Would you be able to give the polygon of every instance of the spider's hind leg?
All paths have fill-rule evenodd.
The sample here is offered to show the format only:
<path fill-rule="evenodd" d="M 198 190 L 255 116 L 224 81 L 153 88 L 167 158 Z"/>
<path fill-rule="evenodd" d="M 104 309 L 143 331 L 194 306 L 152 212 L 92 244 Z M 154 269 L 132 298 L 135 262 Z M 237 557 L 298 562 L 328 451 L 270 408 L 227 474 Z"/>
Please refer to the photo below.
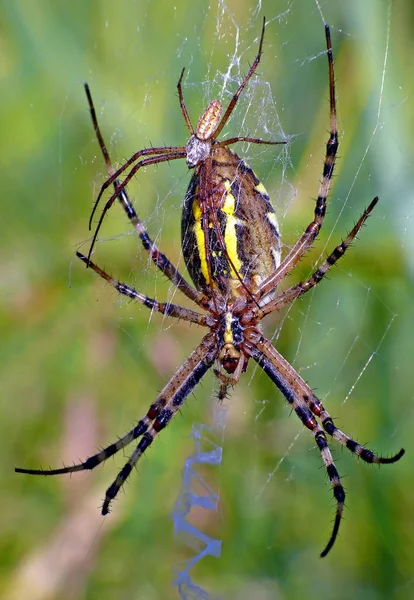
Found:
<path fill-rule="evenodd" d="M 50 476 L 70 473 L 87 470 L 92 470 L 100 464 L 104 462 L 109 458 L 128 445 L 135 439 L 142 436 L 147 430 L 154 417 L 161 408 L 155 402 L 144 418 L 139 421 L 135 427 L 117 441 L 109 445 L 97 453 L 89 457 L 85 461 L 68 466 L 56 469 L 33 469 L 15 468 L 15 472 L 24 474 Z"/>
<path fill-rule="evenodd" d="M 323 558 L 334 545 L 339 529 L 345 502 L 345 491 L 341 483 L 339 474 L 334 463 L 325 433 L 317 421 L 309 406 L 308 399 L 311 390 L 299 375 L 279 353 L 267 339 L 261 337 L 257 342 L 256 347 L 252 352 L 252 356 L 281 392 L 304 426 L 312 432 L 317 446 L 319 450 L 331 484 L 337 505 L 333 529 L 327 545 L 321 554 Z"/>
<path fill-rule="evenodd" d="M 156 417 L 141 438 L 138 444 L 116 478 L 106 491 L 105 498 L 102 508 L 102 514 L 106 515 L 109 511 L 111 502 L 116 496 L 140 458 L 152 443 L 157 436 L 169 423 L 182 406 L 188 396 L 214 363 L 217 356 L 216 344 L 214 335 L 208 333 L 199 345 L 181 366 L 162 390 L 155 404 L 158 408 Z M 152 416 L 151 409 L 148 414 Z"/>
<path fill-rule="evenodd" d="M 333 491 L 337 506 L 333 529 L 329 540 L 320 557 L 325 557 L 334 544 L 339 531 L 345 500 L 345 492 L 331 454 L 326 437 L 326 432 L 366 462 L 371 463 L 393 463 L 400 459 L 404 453 L 403 448 L 395 455 L 389 458 L 376 455 L 350 438 L 335 426 L 332 419 L 325 409 L 322 403 L 313 393 L 311 389 L 295 370 L 280 354 L 266 338 L 260 337 L 257 341 L 251 355 L 280 390 L 305 427 L 311 431 L 322 457 Z M 316 417 L 321 421 L 322 427 L 318 424 Z"/>
<path fill-rule="evenodd" d="M 116 442 L 110 445 L 81 463 L 57 469 L 48 470 L 15 468 L 15 472 L 33 475 L 42 475 L 47 476 L 64 474 L 93 469 L 136 439 L 141 438 L 138 444 L 112 484 L 107 489 L 101 513 L 105 515 L 109 513 L 111 503 L 118 493 L 141 456 L 152 443 L 160 431 L 165 428 L 192 391 L 216 360 L 217 352 L 214 335 L 207 334 L 196 348 L 168 382 L 155 401 L 151 405 L 147 413 L 134 428 Z"/>
<path fill-rule="evenodd" d="M 351 438 L 346 434 L 336 427 L 332 418 L 326 410 L 321 402 L 316 396 L 312 395 L 308 400 L 309 407 L 313 414 L 319 418 L 324 429 L 330 436 L 353 453 L 362 459 L 365 463 L 386 464 L 391 464 L 398 461 L 405 453 L 405 449 L 400 449 L 400 451 L 391 457 L 386 457 L 377 455 L 373 452 Z"/>

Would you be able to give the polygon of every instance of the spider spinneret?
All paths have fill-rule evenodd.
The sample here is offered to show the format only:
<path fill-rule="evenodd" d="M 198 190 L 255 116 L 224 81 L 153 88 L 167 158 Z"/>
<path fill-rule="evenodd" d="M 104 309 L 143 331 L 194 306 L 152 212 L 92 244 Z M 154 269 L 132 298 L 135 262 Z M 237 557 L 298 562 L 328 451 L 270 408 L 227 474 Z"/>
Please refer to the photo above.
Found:
<path fill-rule="evenodd" d="M 16 472 L 40 475 L 54 475 L 92 469 L 138 438 L 139 442 L 115 480 L 107 490 L 101 513 L 108 514 L 110 505 L 139 459 L 162 429 L 167 425 L 208 370 L 216 364 L 215 373 L 221 382 L 218 398 L 223 399 L 245 370 L 251 358 L 256 362 L 280 390 L 305 427 L 311 431 L 324 463 L 336 499 L 336 514 L 332 533 L 321 555 L 325 557 L 336 541 L 345 501 L 345 493 L 328 445 L 326 433 L 367 463 L 386 464 L 397 462 L 405 454 L 403 449 L 389 458 L 376 455 L 337 428 L 328 412 L 309 386 L 263 334 L 260 322 L 266 315 L 281 309 L 316 286 L 330 269 L 345 253 L 378 202 L 377 196 L 360 217 L 351 231 L 309 278 L 294 285 L 277 295 L 276 288 L 311 247 L 322 226 L 338 145 L 334 67 L 329 26 L 325 26 L 329 75 L 330 103 L 330 131 L 320 186 L 315 206 L 313 219 L 285 257 L 281 259 L 279 233 L 276 217 L 267 192 L 254 173 L 228 146 L 240 141 L 262 144 L 284 144 L 241 136 L 218 142 L 217 138 L 231 114 L 241 93 L 260 62 L 265 28 L 264 19 L 258 53 L 250 69 L 221 117 L 222 106 L 218 100 L 211 101 L 194 130 L 184 103 L 181 87 L 183 69 L 177 85 L 181 110 L 191 135 L 186 146 L 147 148 L 135 153 L 118 171 L 113 168 L 99 128 L 89 88 L 85 87 L 94 128 L 110 176 L 101 189 L 91 214 L 90 225 L 101 196 L 111 184 L 115 190 L 105 205 L 94 233 L 88 257 L 77 252 L 77 256 L 120 293 L 159 313 L 191 322 L 208 329 L 201 342 L 171 378 L 144 416 L 133 429 L 117 441 L 81 463 L 59 469 L 41 470 L 17 468 Z M 182 216 L 182 251 L 187 268 L 195 287 L 189 284 L 151 239 L 128 197 L 126 186 L 135 173 L 143 166 L 183 158 L 194 171 L 184 202 Z M 179 290 L 205 312 L 196 311 L 171 303 L 161 303 L 116 280 L 89 259 L 104 217 L 117 197 L 151 259 Z M 131 170 L 121 183 L 118 177 L 131 166 Z"/>

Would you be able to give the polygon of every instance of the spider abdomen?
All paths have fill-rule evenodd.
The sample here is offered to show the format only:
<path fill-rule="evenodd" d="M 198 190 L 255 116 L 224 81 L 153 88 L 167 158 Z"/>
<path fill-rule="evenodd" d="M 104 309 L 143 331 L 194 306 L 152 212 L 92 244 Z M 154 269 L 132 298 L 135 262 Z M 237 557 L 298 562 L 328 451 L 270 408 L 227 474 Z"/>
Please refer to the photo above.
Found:
<path fill-rule="evenodd" d="M 280 246 L 278 225 L 275 213 L 266 190 L 254 173 L 237 155 L 226 147 L 213 146 L 210 159 L 199 166 L 195 171 L 189 185 L 184 203 L 182 215 L 182 247 L 186 266 L 197 289 L 209 294 L 212 288 L 219 289 L 226 297 L 237 297 L 242 282 L 253 294 L 264 279 L 274 272 L 280 262 Z"/>

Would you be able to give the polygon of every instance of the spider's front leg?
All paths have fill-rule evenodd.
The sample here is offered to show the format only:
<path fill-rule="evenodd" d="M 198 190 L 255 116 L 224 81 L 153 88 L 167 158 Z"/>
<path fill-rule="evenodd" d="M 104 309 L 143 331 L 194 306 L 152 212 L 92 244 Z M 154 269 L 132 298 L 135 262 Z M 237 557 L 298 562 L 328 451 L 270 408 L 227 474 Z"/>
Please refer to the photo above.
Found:
<path fill-rule="evenodd" d="M 326 204 L 334 169 L 338 146 L 338 139 L 335 92 L 335 81 L 334 64 L 329 25 L 325 25 L 325 31 L 327 51 L 329 74 L 330 116 L 330 121 L 329 138 L 327 144 L 322 177 L 315 206 L 313 220 L 307 227 L 303 233 L 275 271 L 266 280 L 262 282 L 257 293 L 257 298 L 259 299 L 264 297 L 272 291 L 282 279 L 288 275 L 310 248 L 318 235 L 323 224 L 326 211 Z"/>
<path fill-rule="evenodd" d="M 126 182 L 120 183 L 116 177 L 112 182 L 112 177 L 118 173 L 113 167 L 111 162 L 110 157 L 99 126 L 96 113 L 91 94 L 88 84 L 85 84 L 85 91 L 89 106 L 93 126 L 113 185 L 116 196 L 140 238 L 142 245 L 157 268 L 179 289 L 190 299 L 194 301 L 197 305 L 204 308 L 208 305 L 202 293 L 194 289 L 185 279 L 178 270 L 158 248 L 155 243 L 150 237 L 145 226 L 138 216 L 129 198 L 125 188 Z M 88 254 L 88 266 L 101 224 L 107 211 L 112 203 L 110 199 L 104 209 L 94 234 Z M 96 202 L 90 219 L 90 226 L 97 204 Z"/>
<path fill-rule="evenodd" d="M 261 319 L 268 314 L 279 310 L 297 298 L 303 295 L 321 282 L 327 273 L 346 252 L 349 248 L 377 204 L 379 199 L 376 196 L 365 210 L 353 228 L 348 234 L 346 238 L 342 241 L 308 279 L 300 282 L 289 288 L 262 306 L 258 311 L 258 318 Z"/>

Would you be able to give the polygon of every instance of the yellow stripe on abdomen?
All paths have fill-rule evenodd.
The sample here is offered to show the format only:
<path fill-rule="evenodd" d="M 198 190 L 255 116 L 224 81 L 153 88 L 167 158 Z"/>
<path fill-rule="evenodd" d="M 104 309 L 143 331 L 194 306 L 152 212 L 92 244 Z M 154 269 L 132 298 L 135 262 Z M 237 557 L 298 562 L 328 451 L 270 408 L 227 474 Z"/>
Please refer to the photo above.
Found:
<path fill-rule="evenodd" d="M 232 264 L 229 264 L 231 277 L 236 279 L 240 272 L 243 264 L 238 255 L 237 250 L 237 241 L 236 225 L 243 225 L 243 221 L 235 215 L 236 201 L 231 192 L 231 185 L 229 181 L 225 179 L 224 186 L 227 192 L 222 210 L 226 215 L 227 219 L 224 234 L 224 241 L 228 256 Z"/>
<path fill-rule="evenodd" d="M 202 228 L 202 211 L 200 206 L 198 202 L 194 200 L 192 205 L 192 209 L 195 222 L 194 225 L 194 232 L 196 239 L 197 248 L 200 261 L 200 266 L 202 274 L 207 284 L 209 285 L 212 283 L 208 267 L 206 255 L 205 238 L 204 232 Z"/>

